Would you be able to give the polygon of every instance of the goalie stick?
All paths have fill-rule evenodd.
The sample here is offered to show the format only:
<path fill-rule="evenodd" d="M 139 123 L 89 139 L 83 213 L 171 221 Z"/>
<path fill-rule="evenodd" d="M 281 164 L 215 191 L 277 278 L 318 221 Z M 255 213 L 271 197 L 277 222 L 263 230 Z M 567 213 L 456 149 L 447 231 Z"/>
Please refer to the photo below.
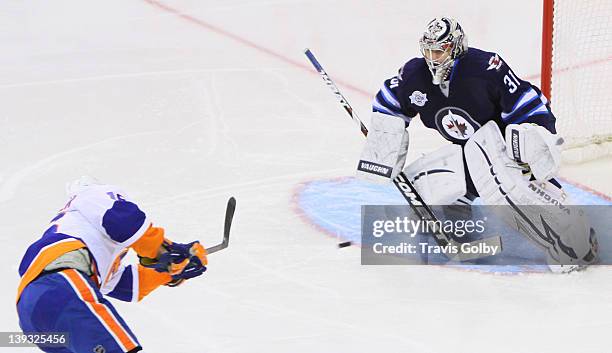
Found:
<path fill-rule="evenodd" d="M 435 224 L 442 224 L 432 210 L 423 200 L 420 195 L 406 176 L 402 171 L 393 181 L 394 184 L 408 203 L 411 208 L 422 220 L 435 222 Z M 368 129 L 358 117 L 346 98 L 342 94 L 310 50 L 307 47 L 303 52 L 314 67 L 319 73 L 327 85 L 332 91 L 350 117 L 359 127 L 363 135 L 367 137 Z M 433 237 L 438 245 L 444 247 L 449 245 L 458 247 L 459 250 L 461 244 L 453 239 L 439 227 L 434 227 Z M 491 246 L 498 246 L 498 249 L 502 250 L 502 244 L 500 235 L 478 240 L 467 243 L 471 246 L 477 246 L 481 243 Z M 460 251 L 454 255 L 449 255 L 449 260 L 463 261 L 476 259 L 489 256 L 475 253 L 464 253 Z"/>
<path fill-rule="evenodd" d="M 224 224 L 223 240 L 220 244 L 212 246 L 206 249 L 208 254 L 212 254 L 213 253 L 224 249 L 228 247 L 229 243 L 229 239 L 231 226 L 236 206 L 236 201 L 234 197 L 230 197 L 227 203 Z"/>

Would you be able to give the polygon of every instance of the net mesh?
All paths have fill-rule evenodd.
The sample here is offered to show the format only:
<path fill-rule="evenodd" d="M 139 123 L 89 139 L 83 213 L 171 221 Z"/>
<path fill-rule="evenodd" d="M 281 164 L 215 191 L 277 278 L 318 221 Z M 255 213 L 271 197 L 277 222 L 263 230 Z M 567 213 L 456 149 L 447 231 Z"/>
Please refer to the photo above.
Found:
<path fill-rule="evenodd" d="M 566 157 L 579 160 L 590 159 L 610 153 L 612 144 L 612 99 L 609 92 L 612 82 L 612 0 L 555 0 L 553 15 L 551 102 L 552 109 L 557 118 L 557 129 L 566 141 L 564 146 Z"/>

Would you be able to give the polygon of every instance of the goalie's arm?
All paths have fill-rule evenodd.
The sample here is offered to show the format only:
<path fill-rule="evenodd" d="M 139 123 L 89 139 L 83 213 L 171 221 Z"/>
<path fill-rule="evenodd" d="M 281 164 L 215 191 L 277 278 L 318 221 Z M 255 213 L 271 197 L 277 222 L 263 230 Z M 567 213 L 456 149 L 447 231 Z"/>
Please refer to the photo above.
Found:
<path fill-rule="evenodd" d="M 529 165 L 531 172 L 536 179 L 544 181 L 549 180 L 554 177 L 558 170 L 561 162 L 560 147 L 562 140 L 556 133 L 555 118 L 550 108 L 549 101 L 536 86 L 527 81 L 520 79 L 503 60 L 496 55 L 498 59 L 496 69 L 489 71 L 494 94 L 499 98 L 499 104 L 502 108 L 501 119 L 507 147 L 506 151 L 509 157 L 520 163 Z"/>
<path fill-rule="evenodd" d="M 400 91 L 403 82 L 402 77 L 404 70 L 400 70 L 398 75 L 384 81 L 383 85 L 374 98 L 372 105 L 372 113 L 369 133 L 357 167 L 357 177 L 377 182 L 390 182 L 401 172 L 404 166 L 409 142 L 407 128 L 410 122 L 418 113 L 407 104 L 402 103 Z"/>
<path fill-rule="evenodd" d="M 555 117 L 550 109 L 550 105 L 548 100 L 537 87 L 529 82 L 518 77 L 505 61 L 504 61 L 496 54 L 499 61 L 498 68 L 496 69 L 487 70 L 488 76 L 490 80 L 491 90 L 497 99 L 502 111 L 501 114 L 501 119 L 503 123 L 502 130 L 509 124 L 516 124 L 529 123 L 538 125 L 543 127 L 552 133 L 556 135 L 555 121 Z"/>
<path fill-rule="evenodd" d="M 409 105 L 402 102 L 400 91 L 400 86 L 402 83 L 402 69 L 398 75 L 384 81 L 382 86 L 374 98 L 372 104 L 372 111 L 386 115 L 398 117 L 404 120 L 407 127 L 411 120 L 411 119 L 417 115 L 416 111 L 412 109 Z"/>

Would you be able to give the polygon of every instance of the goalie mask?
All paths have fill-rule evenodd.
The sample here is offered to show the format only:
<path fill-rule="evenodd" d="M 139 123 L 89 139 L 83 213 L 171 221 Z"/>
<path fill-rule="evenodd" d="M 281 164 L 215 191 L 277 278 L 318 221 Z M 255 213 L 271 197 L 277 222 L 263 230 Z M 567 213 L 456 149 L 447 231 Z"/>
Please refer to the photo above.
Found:
<path fill-rule="evenodd" d="M 450 18 L 442 17 L 433 19 L 427 26 L 427 28 L 419 42 L 421 54 L 422 54 L 432 75 L 432 83 L 438 85 L 442 82 L 446 81 L 455 60 L 465 53 L 468 47 L 467 40 L 462 28 L 456 20 Z"/>

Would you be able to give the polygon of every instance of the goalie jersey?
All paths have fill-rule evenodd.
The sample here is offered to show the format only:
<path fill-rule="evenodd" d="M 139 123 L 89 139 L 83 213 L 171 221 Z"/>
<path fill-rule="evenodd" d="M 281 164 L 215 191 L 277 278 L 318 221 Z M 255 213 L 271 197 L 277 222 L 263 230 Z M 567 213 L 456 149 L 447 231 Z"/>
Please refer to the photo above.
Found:
<path fill-rule="evenodd" d="M 90 279 L 99 286 L 100 292 L 124 301 L 137 301 L 168 279 L 159 276 L 169 276 L 138 265 L 123 265 L 122 260 L 130 248 L 134 249 L 139 255 L 154 258 L 164 238 L 163 229 L 152 226 L 145 213 L 118 188 L 108 185 L 93 185 L 72 196 L 67 204 L 52 220 L 41 238 L 28 247 L 19 267 L 20 280 L 17 301 L 25 287 L 43 273 L 49 270 L 49 265 L 61 256 L 73 251 L 83 249 L 88 257 Z"/>
<path fill-rule="evenodd" d="M 504 60 L 496 53 L 482 51 L 476 48 L 469 48 L 464 55 L 456 59 L 448 80 L 438 85 L 434 85 L 424 58 L 413 58 L 400 69 L 398 75 L 385 81 L 383 87 L 377 94 L 373 103 L 373 111 L 404 118 L 406 125 L 418 114 L 426 127 L 437 130 L 443 137 L 452 142 L 461 145 L 465 144 L 472 134 L 488 121 L 495 121 L 503 133 L 507 124 L 533 123 L 544 127 L 555 134 L 555 118 L 550 109 L 548 101 L 538 88 L 528 82 L 517 77 Z"/>

